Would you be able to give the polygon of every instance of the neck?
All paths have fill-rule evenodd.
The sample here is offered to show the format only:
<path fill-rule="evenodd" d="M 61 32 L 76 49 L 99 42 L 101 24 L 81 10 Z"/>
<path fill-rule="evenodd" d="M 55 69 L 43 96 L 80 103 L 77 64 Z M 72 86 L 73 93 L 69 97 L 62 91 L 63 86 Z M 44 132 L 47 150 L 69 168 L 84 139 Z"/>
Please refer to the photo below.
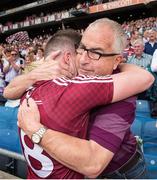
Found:
<path fill-rule="evenodd" d="M 141 59 L 142 55 L 143 54 L 139 55 L 135 55 L 137 59 Z"/>

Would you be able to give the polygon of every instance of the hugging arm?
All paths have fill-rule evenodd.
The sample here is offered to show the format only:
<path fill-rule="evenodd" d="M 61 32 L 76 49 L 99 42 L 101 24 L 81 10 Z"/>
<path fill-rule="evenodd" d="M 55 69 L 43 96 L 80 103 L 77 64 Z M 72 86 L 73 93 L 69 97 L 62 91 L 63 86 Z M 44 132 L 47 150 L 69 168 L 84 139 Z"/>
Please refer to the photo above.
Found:
<path fill-rule="evenodd" d="M 112 76 L 114 83 L 114 92 L 112 102 L 114 102 L 130 97 L 128 96 L 132 96 L 144 91 L 150 87 L 154 81 L 154 78 L 152 74 L 144 69 L 132 64 L 121 64 L 120 67 L 121 73 L 116 74 L 112 75 Z"/>
<path fill-rule="evenodd" d="M 70 72 L 68 70 L 68 67 L 66 67 L 67 69 L 61 70 L 59 62 L 52 59 L 54 59 L 59 55 L 60 51 L 57 51 L 50 54 L 41 65 L 30 72 L 28 74 L 20 75 L 14 78 L 4 90 L 3 96 L 8 99 L 16 99 L 21 98 L 21 97 L 26 90 L 31 86 L 38 81 L 44 80 L 48 80 L 53 79 L 59 76 L 66 76 L 70 77 L 72 76 Z"/>
<path fill-rule="evenodd" d="M 92 140 L 85 140 L 70 136 L 63 133 L 48 129 L 44 135 L 40 145 L 42 146 L 44 150 L 48 152 L 52 157 L 66 166 L 87 176 L 91 178 L 97 177 L 109 163 L 115 154 L 108 149 L 103 147 L 94 141 Z M 123 66 L 121 68 L 123 72 L 117 75 L 113 76 L 114 83 L 114 87 L 113 102 L 117 101 L 132 95 L 140 92 L 146 89 L 150 86 L 153 81 L 153 76 L 149 73 L 140 68 L 131 65 Z M 25 100 L 19 110 L 19 126 L 24 130 L 27 135 L 31 138 L 32 134 L 38 130 L 39 128 L 43 126 L 40 122 L 40 117 L 36 115 L 39 113 L 37 106 L 33 100 L 29 98 L 29 107 L 27 107 Z M 136 75 L 137 71 L 140 74 Z M 134 78 L 131 80 L 129 79 Z M 127 71 L 127 73 L 124 72 Z"/>
<path fill-rule="evenodd" d="M 111 160 L 113 156 L 113 153 L 92 140 L 85 140 L 68 135 L 60 132 L 49 129 L 48 129 L 44 135 L 40 144 L 45 151 L 51 156 L 58 161 L 66 166 L 91 178 L 97 177 L 103 170 L 108 164 Z M 25 99 L 19 109 L 18 120 L 19 126 L 24 130 L 27 135 L 31 138 L 32 134 L 36 131 L 41 127 L 43 127 L 43 126 L 40 122 L 40 118 L 38 108 L 35 102 L 30 97 L 29 102 L 29 107 L 28 107 Z"/>

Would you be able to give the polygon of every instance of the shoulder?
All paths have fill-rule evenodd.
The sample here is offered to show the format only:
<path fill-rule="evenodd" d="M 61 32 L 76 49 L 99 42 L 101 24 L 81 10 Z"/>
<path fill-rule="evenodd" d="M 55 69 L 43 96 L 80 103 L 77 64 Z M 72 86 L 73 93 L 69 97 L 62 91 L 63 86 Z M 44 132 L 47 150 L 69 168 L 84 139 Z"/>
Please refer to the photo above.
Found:
<path fill-rule="evenodd" d="M 102 76 L 90 76 L 84 75 L 81 75 L 77 76 L 71 80 L 71 82 L 76 83 L 96 83 L 94 82 L 98 83 L 101 82 L 99 83 L 104 82 L 112 82 L 113 81 L 111 76 L 110 75 Z"/>
<path fill-rule="evenodd" d="M 143 53 L 143 56 L 147 58 L 152 59 L 152 55 L 145 53 Z"/>
<path fill-rule="evenodd" d="M 108 75 L 106 76 L 92 76 L 80 75 L 73 78 L 74 79 L 69 79 L 65 77 L 59 78 L 54 79 L 56 80 L 52 80 L 56 83 L 59 84 L 61 83 L 66 85 L 71 84 L 89 84 L 93 83 L 91 84 L 96 83 L 112 83 L 113 81 L 112 77 Z"/>

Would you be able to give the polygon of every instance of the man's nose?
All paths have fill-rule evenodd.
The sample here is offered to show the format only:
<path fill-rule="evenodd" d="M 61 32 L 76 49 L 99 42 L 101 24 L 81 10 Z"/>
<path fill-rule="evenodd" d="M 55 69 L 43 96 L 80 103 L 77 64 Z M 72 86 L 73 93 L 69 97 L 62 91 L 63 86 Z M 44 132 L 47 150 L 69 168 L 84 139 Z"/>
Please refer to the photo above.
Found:
<path fill-rule="evenodd" d="M 81 56 L 80 59 L 80 63 L 81 65 L 85 64 L 89 64 L 91 60 L 88 56 L 87 51 L 84 51 Z"/>

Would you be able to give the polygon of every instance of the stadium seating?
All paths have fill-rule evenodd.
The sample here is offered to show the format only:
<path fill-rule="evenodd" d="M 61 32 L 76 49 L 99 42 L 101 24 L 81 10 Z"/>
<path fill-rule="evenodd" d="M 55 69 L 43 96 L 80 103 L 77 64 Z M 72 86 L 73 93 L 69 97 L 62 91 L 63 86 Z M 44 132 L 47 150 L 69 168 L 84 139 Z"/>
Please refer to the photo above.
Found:
<path fill-rule="evenodd" d="M 143 150 L 146 162 L 149 178 L 152 179 L 157 177 L 157 119 L 153 118 L 150 117 L 150 112 L 149 101 L 139 100 L 137 102 L 136 117 L 134 122 L 132 126 L 132 130 L 134 134 L 134 135 L 138 136 L 142 139 L 143 143 Z"/>
<path fill-rule="evenodd" d="M 21 153 L 20 143 L 19 140 L 17 126 L 17 112 L 18 108 L 14 108 L 8 107 L 0 106 L 0 148 L 15 152 L 17 153 Z"/>

